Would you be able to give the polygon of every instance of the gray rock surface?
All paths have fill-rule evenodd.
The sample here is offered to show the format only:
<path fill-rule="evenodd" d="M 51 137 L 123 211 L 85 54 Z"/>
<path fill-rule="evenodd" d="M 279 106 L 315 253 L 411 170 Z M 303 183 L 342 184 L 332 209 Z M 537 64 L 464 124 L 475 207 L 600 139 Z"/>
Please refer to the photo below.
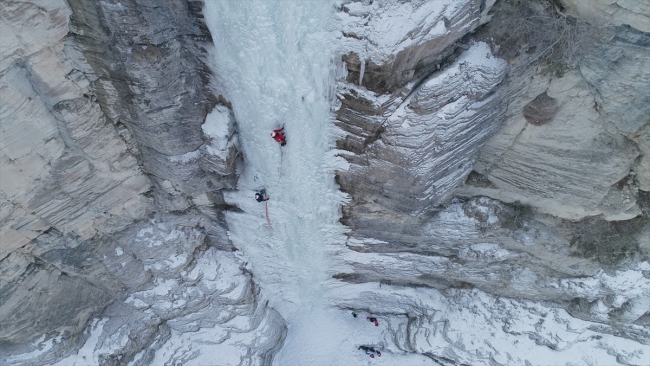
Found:
<path fill-rule="evenodd" d="M 3 100 L 1 146 L 2 174 L 0 190 L 0 205 L 2 213 L 0 263 L 2 268 L 1 335 L 2 342 L 21 342 L 51 330 L 68 329 L 74 333 L 81 330 L 88 319 L 106 306 L 117 295 L 93 282 L 93 278 L 60 269 L 57 263 L 43 257 L 46 249 L 73 248 L 84 242 L 120 231 L 144 217 L 152 201 L 143 194 L 150 189 L 150 183 L 141 170 L 129 144 L 103 113 L 93 96 L 89 81 L 65 52 L 64 37 L 68 30 L 70 10 L 64 2 L 12 2 L 2 7 L 2 27 L 3 43 L 2 64 L 0 91 Z M 57 241 L 49 241 L 49 237 L 58 237 Z M 85 266 L 81 258 L 77 266 Z"/>
<path fill-rule="evenodd" d="M 444 61 L 424 76 L 416 74 L 399 84 L 366 80 L 365 72 L 345 55 L 349 70 L 347 81 L 339 86 L 338 125 L 347 133 L 337 144 L 352 167 L 337 173 L 337 181 L 352 198 L 343 208 L 342 222 L 351 228 L 347 247 L 361 255 L 350 255 L 351 270 L 334 277 L 356 284 L 372 282 L 399 287 L 429 287 L 445 292 L 450 288 L 470 291 L 476 289 L 500 298 L 524 299 L 565 309 L 571 317 L 608 325 L 598 332 L 619 335 L 647 345 L 650 339 L 645 325 L 647 289 L 637 288 L 628 303 L 607 301 L 620 290 L 607 276 L 625 275 L 627 269 L 641 277 L 650 252 L 647 241 L 650 224 L 646 207 L 647 132 L 650 127 L 647 98 L 650 93 L 647 71 L 647 33 L 625 25 L 616 29 L 614 38 L 601 40 L 581 58 L 577 68 L 554 72 L 552 59 L 539 57 L 528 43 L 497 43 L 500 38 L 503 5 L 495 5 L 493 21 L 462 41 L 449 40 L 450 49 L 438 54 Z M 486 66 L 469 68 L 465 60 L 477 44 L 472 39 L 491 43 L 495 61 L 500 56 L 509 62 L 505 76 Z M 449 338 L 450 350 L 435 350 L 438 362 L 479 362 L 457 355 L 464 349 Z M 428 82 L 465 66 L 470 72 L 457 74 L 462 83 L 449 79 L 432 85 Z M 360 300 L 353 309 L 372 309 L 372 303 Z M 415 346 L 406 344 L 403 348 L 415 352 L 430 352 Z M 395 4 L 375 11 L 397 12 Z M 423 64 L 430 58 L 423 57 L 409 62 Z M 398 62 L 393 54 L 383 59 Z M 382 90 L 374 85 L 393 85 Z M 453 109 L 462 100 L 462 108 Z"/>
<path fill-rule="evenodd" d="M 610 220 L 626 220 L 641 214 L 636 201 L 636 190 L 645 187 L 647 134 L 646 130 L 650 120 L 650 111 L 646 102 L 649 91 L 647 70 L 642 65 L 648 62 L 648 47 L 639 47 L 648 36 L 624 27 L 619 29 L 613 41 L 597 50 L 580 64 L 578 71 L 568 73 L 561 77 L 533 76 L 529 79 L 512 80 L 506 87 L 517 91 L 518 96 L 509 107 L 502 132 L 489 140 L 475 165 L 475 170 L 488 178 L 494 187 L 471 188 L 461 191 L 488 196 L 508 202 L 520 201 L 559 217 L 578 219 L 588 216 L 604 215 Z M 560 108 L 551 121 L 541 126 L 530 125 L 521 114 L 527 108 L 522 105 L 544 92 L 556 100 Z M 623 189 L 617 185 L 631 174 L 639 177 L 629 188 Z"/>
<path fill-rule="evenodd" d="M 113 123 L 126 126 L 140 153 L 144 170 L 150 177 L 157 206 L 169 210 L 183 210 L 191 206 L 191 198 L 226 187 L 234 187 L 234 165 L 230 163 L 230 168 L 218 170 L 208 168 L 210 155 L 200 149 L 209 141 L 201 129 L 207 115 L 217 103 L 217 99 L 211 94 L 208 87 L 210 72 L 203 62 L 211 37 L 201 18 L 202 2 L 165 1 L 152 8 L 147 1 L 120 2 L 113 5 L 80 0 L 70 2 L 72 8 L 70 46 L 76 54 L 83 55 L 89 67 L 86 71 L 92 77 L 98 101 Z M 237 148 L 233 145 L 226 159 L 234 160 Z M 190 154 L 192 159 L 178 158 Z M 207 162 L 195 164 L 203 159 Z"/>
<path fill-rule="evenodd" d="M 650 32 L 650 5 L 647 1 L 641 0 L 618 0 L 614 1 L 608 0 L 596 0 L 592 1 L 578 0 L 561 0 L 560 3 L 564 5 L 567 9 L 577 15 L 602 24 L 607 23 L 611 23 L 617 25 L 627 24 L 643 32 Z"/>
<path fill-rule="evenodd" d="M 114 126 L 108 121 L 91 95 L 88 79 L 76 69 L 74 64 L 64 52 L 63 36 L 67 33 L 69 8 L 63 3 L 48 2 L 42 7 L 29 3 L 12 3 L 2 9 L 3 44 L 10 52 L 3 52 L 0 94 L 3 100 L 2 119 L 2 159 L 3 175 L 0 188 L 2 220 L 2 236 L 7 240 L 1 251 L 0 259 L 50 228 L 87 239 L 97 234 L 119 230 L 143 215 L 150 200 L 140 194 L 150 189 L 150 183 L 142 173 L 134 156 Z M 38 37 L 39 32 L 49 37 Z"/>
<path fill-rule="evenodd" d="M 155 351 L 172 339 L 182 339 L 186 332 L 205 332 L 210 342 L 218 328 L 224 334 L 260 331 L 259 352 L 250 353 L 247 347 L 226 342 L 227 353 L 244 355 L 253 364 L 267 364 L 284 337 L 284 320 L 263 304 L 257 304 L 257 288 L 232 254 L 233 248 L 226 235 L 221 189 L 235 187 L 237 150 L 236 123 L 226 100 L 216 98 L 208 91 L 209 72 L 202 62 L 210 37 L 201 19 L 201 2 L 168 1 L 152 7 L 150 2 L 23 1 L 2 3 L 0 22 L 3 48 L 0 72 L 1 121 L 0 245 L 0 358 L 3 364 L 49 364 L 74 354 L 92 336 L 82 329 L 103 331 L 99 346 L 105 352 L 92 363 L 114 364 L 133 360 L 137 365 L 154 362 Z M 187 298 L 188 305 L 178 301 L 165 304 L 169 296 L 129 295 L 144 294 L 160 283 L 174 283 L 173 291 Z M 198 261 L 220 263 L 229 270 L 217 275 L 192 272 Z M 149 221 L 156 213 L 183 210 L 183 215 Z M 182 356 L 169 355 L 169 362 L 186 361 L 199 356 L 190 352 Z M 150 312 L 142 308 L 141 301 L 149 302 Z M 152 234 L 137 235 L 148 226 Z M 41 349 L 38 358 L 30 351 Z"/>
<path fill-rule="evenodd" d="M 337 180 L 343 191 L 350 193 L 354 202 L 346 207 L 354 212 L 344 212 L 344 222 L 354 228 L 368 224 L 359 223 L 370 212 L 369 222 L 374 221 L 377 210 L 371 208 L 376 204 L 400 214 L 418 215 L 447 198 L 451 190 L 465 179 L 471 168 L 475 154 L 488 137 L 499 127 L 494 117 L 499 108 L 498 103 L 492 103 L 494 87 L 502 80 L 506 67 L 505 62 L 493 56 L 486 43 L 464 46 L 468 51 L 446 69 L 437 72 L 444 60 L 453 54 L 455 42 L 463 35 L 479 26 L 488 8 L 478 2 L 467 1 L 429 10 L 439 12 L 439 18 L 420 20 L 429 28 L 420 30 L 425 36 L 410 34 L 395 45 L 387 41 L 385 45 L 369 35 L 365 38 L 356 33 L 349 42 L 352 49 L 371 49 L 365 52 L 371 61 L 357 73 L 356 58 L 344 57 L 348 70 L 347 84 L 339 89 L 340 108 L 337 112 L 338 126 L 347 133 L 344 139 L 338 141 L 337 146 L 352 153 L 343 155 L 352 165 L 351 170 L 337 173 Z M 398 18 L 406 11 L 400 5 L 392 4 L 384 6 L 372 5 L 364 11 L 375 12 L 372 18 L 387 19 Z M 428 3 L 417 3 L 410 12 L 427 15 Z M 384 61 L 383 72 L 373 72 L 373 63 Z M 365 19 L 363 10 L 347 10 L 349 14 Z M 396 56 L 389 56 L 392 49 L 398 52 Z M 353 86 L 358 79 L 361 86 Z"/>

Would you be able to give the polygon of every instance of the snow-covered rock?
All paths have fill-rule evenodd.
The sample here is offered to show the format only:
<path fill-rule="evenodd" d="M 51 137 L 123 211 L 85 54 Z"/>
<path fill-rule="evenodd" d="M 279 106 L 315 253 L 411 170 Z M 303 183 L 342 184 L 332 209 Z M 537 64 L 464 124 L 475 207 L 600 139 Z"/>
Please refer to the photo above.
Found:
<path fill-rule="evenodd" d="M 210 224 L 199 216 L 185 217 L 162 216 L 139 224 L 117 237 L 117 243 L 105 243 L 99 253 L 86 253 L 83 259 L 91 268 L 97 261 L 103 263 L 104 269 L 102 276 L 86 272 L 76 273 L 74 279 L 86 278 L 97 283 L 96 293 L 89 292 L 78 294 L 76 311 L 92 297 L 102 296 L 105 302 L 112 298 L 113 304 L 104 311 L 102 317 L 95 318 L 81 335 L 72 329 L 51 332 L 27 345 L 8 347 L 4 352 L 14 353 L 24 350 L 17 355 L 3 354 L 3 363 L 13 365 L 31 364 L 80 365 L 118 361 L 123 364 L 139 365 L 190 362 L 201 364 L 238 364 L 244 359 L 251 365 L 268 364 L 271 356 L 282 343 L 286 332 L 284 321 L 277 312 L 258 300 L 259 291 L 250 274 L 242 268 L 242 263 L 235 253 L 219 250 L 214 246 L 207 246 L 205 238 Z M 72 257 L 84 251 L 79 247 L 69 253 L 67 260 L 56 265 L 67 273 L 71 273 Z M 36 310 L 28 308 L 13 316 Z M 75 351 L 77 341 L 84 345 Z M 39 286 L 38 289 L 46 290 L 48 286 Z M 55 305 L 52 299 L 45 304 Z"/>

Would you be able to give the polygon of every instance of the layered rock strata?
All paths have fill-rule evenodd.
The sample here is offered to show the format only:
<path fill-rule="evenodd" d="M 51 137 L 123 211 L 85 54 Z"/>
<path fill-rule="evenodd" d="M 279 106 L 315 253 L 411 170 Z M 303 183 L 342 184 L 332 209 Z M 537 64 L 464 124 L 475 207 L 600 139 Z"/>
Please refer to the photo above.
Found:
<path fill-rule="evenodd" d="M 215 155 L 212 151 L 207 151 L 211 138 L 205 135 L 201 127 L 207 115 L 218 101 L 208 89 L 210 72 L 202 61 L 206 54 L 205 48 L 211 41 L 210 34 L 202 20 L 202 2 L 166 1 L 151 9 L 147 2 L 121 2 L 114 4 L 79 1 L 71 1 L 72 15 L 70 40 L 73 48 L 84 56 L 90 69 L 85 70 L 93 80 L 98 100 L 112 122 L 126 126 L 131 137 L 137 144 L 145 173 L 149 174 L 154 186 L 154 196 L 157 206 L 171 210 L 183 210 L 193 205 L 192 199 L 234 185 L 234 159 L 237 154 L 235 145 Z M 232 138 L 234 131 L 234 119 L 230 123 L 228 137 Z M 216 164 L 215 159 L 225 161 Z"/>
<path fill-rule="evenodd" d="M 474 168 L 495 186 L 466 189 L 474 195 L 485 195 L 508 202 L 519 201 L 537 207 L 540 211 L 568 219 L 578 219 L 588 216 L 604 215 L 608 220 L 627 220 L 641 214 L 636 198 L 637 190 L 646 188 L 647 156 L 645 152 L 650 136 L 647 131 L 650 120 L 650 111 L 647 104 L 648 80 L 647 68 L 640 66 L 649 60 L 647 43 L 648 35 L 624 26 L 617 30 L 613 40 L 599 48 L 580 63 L 578 70 L 565 73 L 562 77 L 535 76 L 519 82 L 513 79 L 506 87 L 520 95 L 505 114 L 505 125 L 502 132 L 488 141 Z M 557 110 L 552 118 L 539 127 L 522 117 L 528 106 L 544 93 L 555 102 Z M 628 185 L 626 177 L 633 176 Z M 607 71 L 617 69 L 616 74 Z"/>
<path fill-rule="evenodd" d="M 69 356 L 61 364 L 92 361 L 74 359 L 88 353 L 80 345 L 97 348 L 95 363 L 118 363 L 185 362 L 200 356 L 187 334 L 195 334 L 195 342 L 215 342 L 221 337 L 225 353 L 248 358 L 252 364 L 267 364 L 284 337 L 284 321 L 275 313 L 257 302 L 257 290 L 251 278 L 241 267 L 226 233 L 221 190 L 236 184 L 235 165 L 238 158 L 236 124 L 227 102 L 211 95 L 208 87 L 209 72 L 202 61 L 211 38 L 201 18 L 201 2 L 170 1 L 153 6 L 148 2 L 27 1 L 3 3 L 0 19 L 3 51 L 0 72 L 2 134 L 0 192 L 0 274 L 0 359 L 7 364 L 50 364 Z M 233 339 L 246 332 L 259 332 L 257 353 Z M 203 267 L 217 271 L 203 274 Z M 181 215 L 164 214 L 181 210 Z"/>
<path fill-rule="evenodd" d="M 385 6 L 371 5 L 364 8 L 358 3 L 351 3 L 345 8 L 347 16 L 357 16 L 360 23 L 368 18 L 372 20 L 393 19 L 410 13 L 419 32 L 404 33 L 403 38 L 395 37 L 381 40 L 372 32 L 364 38 L 356 30 L 355 23 L 347 19 L 349 31 L 345 34 L 355 34 L 348 46 L 358 52 L 344 57 L 348 71 L 347 83 L 339 88 L 340 108 L 337 112 L 338 126 L 348 133 L 336 146 L 353 153 L 342 155 L 353 164 L 349 171 L 337 173 L 337 181 L 345 192 L 351 193 L 354 203 L 346 207 L 356 213 L 344 213 L 345 223 L 355 228 L 362 224 L 355 221 L 374 211 L 372 205 L 387 206 L 397 205 L 396 211 L 416 216 L 446 198 L 449 190 L 461 182 L 471 169 L 472 159 L 482 144 L 498 127 L 494 117 L 499 108 L 494 101 L 493 89 L 503 78 L 506 68 L 505 62 L 493 56 L 486 43 L 464 46 L 471 49 L 448 69 L 437 72 L 445 58 L 454 52 L 453 44 L 466 33 L 479 26 L 487 10 L 484 3 L 469 1 L 458 3 L 437 4 L 423 3 Z M 436 136 L 425 142 L 423 136 Z M 396 52 L 397 56 L 391 60 L 391 52 Z"/>
<path fill-rule="evenodd" d="M 144 193 L 150 190 L 150 183 L 139 167 L 137 159 L 131 152 L 132 145 L 120 137 L 120 133 L 106 117 L 93 95 L 89 81 L 65 52 L 65 36 L 68 31 L 70 10 L 64 2 L 14 3 L 2 7 L 3 56 L 0 92 L 3 100 L 2 117 L 2 168 L 1 187 L 2 225 L 1 229 L 2 245 L 0 266 L 2 270 L 2 340 L 19 342 L 52 330 L 68 327 L 77 333 L 92 314 L 96 313 L 110 302 L 112 295 L 79 276 L 63 272 L 40 257 L 39 238 L 55 235 L 64 239 L 56 243 L 45 241 L 48 249 L 72 248 L 87 240 L 122 230 L 135 221 L 143 218 L 151 203 Z M 72 294 L 78 294 L 82 300 L 77 302 Z M 61 314 L 53 315 L 48 312 L 61 310 Z M 54 309 L 48 310 L 46 303 Z"/>
<path fill-rule="evenodd" d="M 474 289 L 497 296 L 547 302 L 581 319 L 608 325 L 603 330 L 648 345 L 646 296 L 646 273 L 650 227 L 647 209 L 645 153 L 650 122 L 648 110 L 647 33 L 629 26 L 617 27 L 611 39 L 602 39 L 581 58 L 577 68 L 562 67 L 544 51 L 555 42 L 534 44 L 540 39 L 518 39 L 502 27 L 509 22 L 502 2 L 491 9 L 492 22 L 461 39 L 473 28 L 445 21 L 446 32 L 423 27 L 416 17 L 418 7 L 412 4 L 371 5 L 365 14 L 360 3 L 354 3 L 342 18 L 357 16 L 364 23 L 411 14 L 414 28 L 408 35 L 418 35 L 427 28 L 431 38 L 402 37 L 399 44 L 409 44 L 404 51 L 376 55 L 390 48 L 368 35 L 345 33 L 351 53 L 342 57 L 349 70 L 347 80 L 339 86 L 338 125 L 347 133 L 337 144 L 351 169 L 336 173 L 340 187 L 352 197 L 343 210 L 342 222 L 350 227 L 348 247 L 362 255 L 351 255 L 348 264 L 354 269 L 334 277 L 354 283 L 378 282 L 399 287 L 428 287 L 444 291 L 449 288 Z M 628 275 L 640 278 L 624 302 L 611 301 Z M 448 45 L 434 56 L 418 54 L 417 50 L 431 42 Z M 406 79 L 396 65 L 406 62 L 420 67 Z M 368 73 L 378 63 L 385 72 Z M 474 25 L 482 24 L 478 5 Z M 552 11 L 540 5 L 531 11 Z M 460 362 L 464 359 L 451 357 L 447 362 Z M 441 18 L 450 8 L 440 7 Z"/>

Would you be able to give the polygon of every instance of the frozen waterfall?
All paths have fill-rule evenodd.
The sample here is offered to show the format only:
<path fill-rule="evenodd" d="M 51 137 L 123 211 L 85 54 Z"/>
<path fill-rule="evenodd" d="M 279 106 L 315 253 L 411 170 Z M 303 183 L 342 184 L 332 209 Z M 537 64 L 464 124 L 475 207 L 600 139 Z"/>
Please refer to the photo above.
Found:
<path fill-rule="evenodd" d="M 329 2 L 206 2 L 206 20 L 215 41 L 214 66 L 217 76 L 217 93 L 223 94 L 232 103 L 239 130 L 239 141 L 246 163 L 240 167 L 238 191 L 226 194 L 226 200 L 241 207 L 245 213 L 227 213 L 230 240 L 238 247 L 271 303 L 287 317 L 299 309 L 320 304 L 335 263 L 329 252 L 335 243 L 344 241 L 342 225 L 337 223 L 343 195 L 338 191 L 333 178 L 334 159 L 330 156 L 335 141 L 331 109 L 334 99 L 333 87 L 335 78 L 333 59 L 333 44 L 330 20 L 333 7 Z M 271 196 L 268 205 L 272 228 L 266 223 L 264 205 L 253 200 L 254 192 L 265 187 Z M 269 135 L 272 130 L 284 125 L 289 144 L 282 148 Z"/>
<path fill-rule="evenodd" d="M 269 2 L 218 2 L 206 2 L 204 13 L 215 43 L 214 64 L 217 92 L 231 101 L 239 129 L 239 142 L 246 164 L 240 168 L 238 191 L 226 194 L 226 200 L 239 206 L 245 213 L 228 213 L 229 236 L 261 286 L 263 298 L 287 320 L 288 336 L 283 350 L 276 359 L 277 364 L 306 364 L 331 352 L 332 348 L 325 345 L 324 334 L 333 341 L 345 339 L 328 326 L 333 316 L 327 302 L 329 288 L 337 284 L 331 276 L 341 270 L 342 264 L 335 254 L 338 248 L 345 248 L 344 227 L 338 223 L 340 206 L 345 197 L 337 188 L 333 178 L 335 168 L 345 168 L 345 161 L 335 157 L 333 150 L 336 135 L 331 108 L 335 103 L 336 55 L 333 25 L 334 4 L 326 1 L 302 2 L 273 1 Z M 253 200 L 254 191 L 266 187 L 270 196 L 268 207 L 272 228 L 265 221 L 264 205 Z M 270 131 L 284 125 L 288 143 L 283 149 L 269 136 Z"/>

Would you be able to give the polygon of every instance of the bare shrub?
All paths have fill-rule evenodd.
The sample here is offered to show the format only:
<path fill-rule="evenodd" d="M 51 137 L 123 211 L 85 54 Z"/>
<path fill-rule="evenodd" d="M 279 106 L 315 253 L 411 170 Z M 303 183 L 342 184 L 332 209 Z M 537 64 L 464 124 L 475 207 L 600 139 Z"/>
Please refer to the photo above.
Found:
<path fill-rule="evenodd" d="M 624 221 L 607 221 L 598 217 L 592 218 L 588 218 L 578 222 L 568 224 L 573 233 L 570 243 L 572 250 L 572 256 L 589 258 L 601 264 L 613 266 L 637 255 L 641 256 L 640 260 L 647 260 L 647 253 L 643 253 L 639 244 L 640 235 L 643 231 L 648 229 L 648 217 L 643 215 L 632 219 Z"/>
<path fill-rule="evenodd" d="M 491 32 L 499 45 L 501 56 L 509 58 L 521 57 L 526 66 L 540 61 L 547 67 L 548 71 L 561 74 L 567 69 L 574 68 L 579 60 L 596 46 L 599 40 L 603 39 L 605 35 L 605 29 L 564 13 L 562 8 L 557 2 L 549 0 L 500 0 L 493 9 L 494 16 L 491 22 L 493 26 Z"/>

